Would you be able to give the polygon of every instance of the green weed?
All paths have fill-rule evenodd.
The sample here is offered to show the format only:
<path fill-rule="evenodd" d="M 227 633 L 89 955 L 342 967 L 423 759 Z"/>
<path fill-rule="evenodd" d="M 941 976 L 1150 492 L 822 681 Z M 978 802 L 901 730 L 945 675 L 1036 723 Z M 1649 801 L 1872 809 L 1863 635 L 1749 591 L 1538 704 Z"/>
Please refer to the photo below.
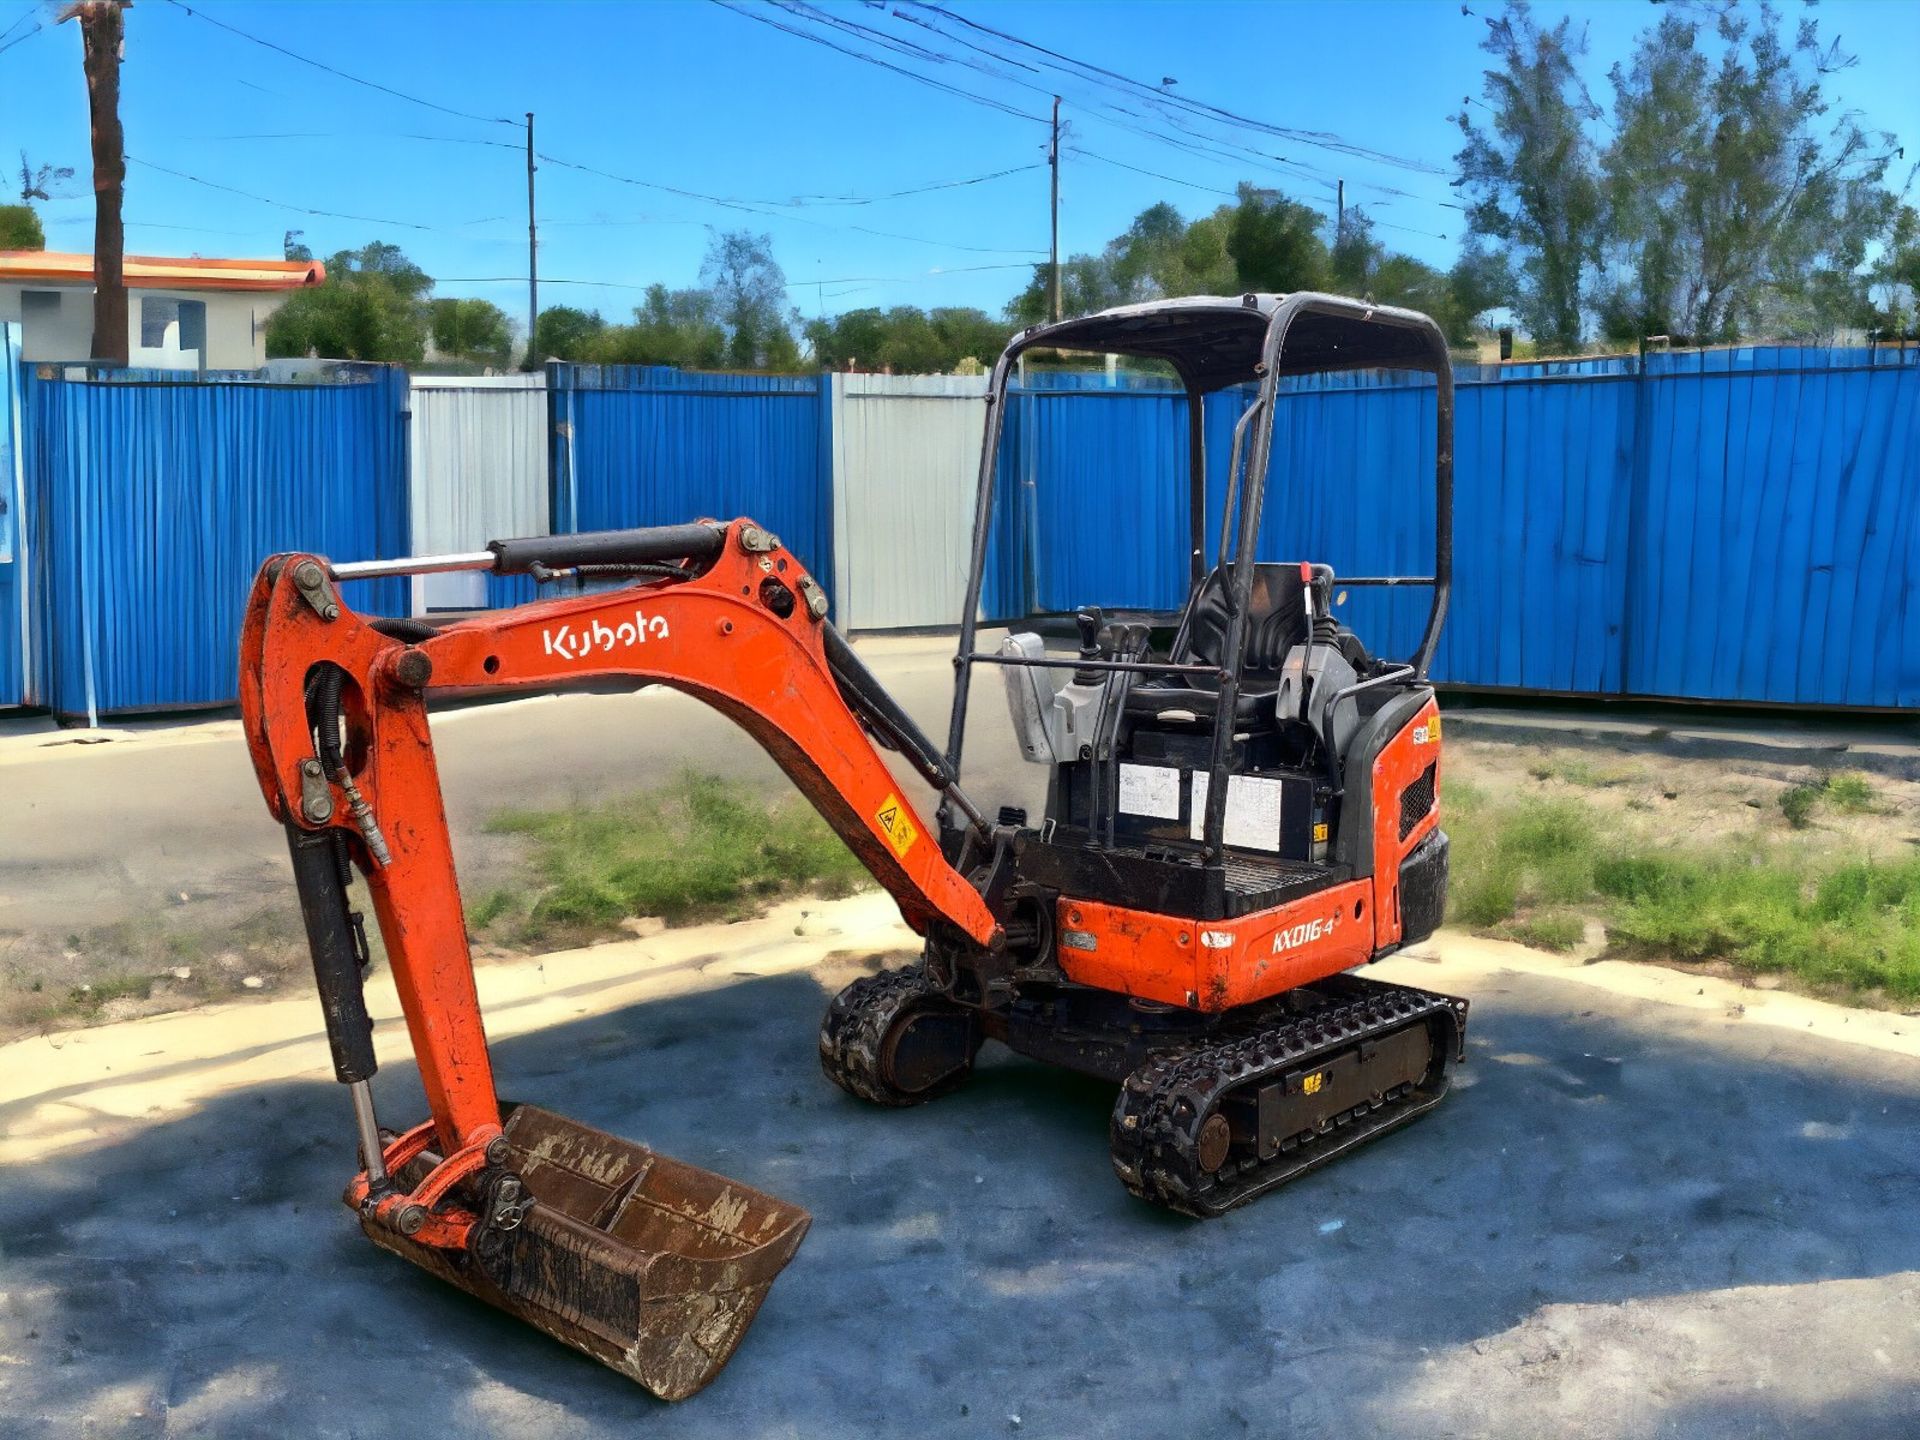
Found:
<path fill-rule="evenodd" d="M 1865 774 L 1855 771 L 1837 772 L 1826 779 L 1824 789 L 1826 798 L 1836 809 L 1845 813 L 1869 813 L 1877 808 L 1873 786 Z"/>
<path fill-rule="evenodd" d="M 1795 829 L 1805 829 L 1811 822 L 1812 812 L 1820 797 L 1820 789 L 1807 785 L 1796 785 L 1782 792 L 1779 798 L 1779 805 L 1789 826 Z"/>
<path fill-rule="evenodd" d="M 495 818 L 489 829 L 528 837 L 538 887 L 526 897 L 499 890 L 477 905 L 471 917 L 478 927 L 521 913 L 517 938 L 536 944 L 606 931 L 628 916 L 659 916 L 671 921 L 749 913 L 759 902 L 806 889 L 839 896 L 865 884 L 866 871 L 810 807 L 791 793 L 769 802 L 754 789 L 710 776 L 687 774 L 659 790 L 551 811 L 510 811 Z"/>

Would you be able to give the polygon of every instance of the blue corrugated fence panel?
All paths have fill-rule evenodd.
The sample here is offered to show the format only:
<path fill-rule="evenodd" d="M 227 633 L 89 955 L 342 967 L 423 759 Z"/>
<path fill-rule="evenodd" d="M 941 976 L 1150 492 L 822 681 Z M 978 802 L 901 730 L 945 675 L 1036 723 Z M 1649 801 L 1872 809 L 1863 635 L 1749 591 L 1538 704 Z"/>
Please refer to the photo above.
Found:
<path fill-rule="evenodd" d="M 1445 682 L 1504 689 L 1824 705 L 1911 707 L 1920 695 L 1920 366 L 1908 351 L 1746 346 L 1738 349 L 1634 355 L 1463 369 L 1456 397 L 1455 590 L 1433 673 Z M 1164 385 L 1040 372 L 1012 393 L 999 483 L 989 613 L 1062 612 L 1084 603 L 1171 609 L 1185 596 L 1185 397 Z M 1401 375 L 1290 379 L 1279 400 L 1259 558 L 1314 559 L 1346 575 L 1432 572 L 1434 387 Z M 1341 613 L 1379 654 L 1409 654 L 1426 619 L 1428 591 L 1352 588 Z M 1209 563 L 1213 558 L 1233 425 L 1249 396 L 1237 389 L 1207 398 Z"/>
<path fill-rule="evenodd" d="M 28 563 L 31 546 L 27 526 L 25 487 L 14 417 L 17 413 L 19 325 L 0 322 L 0 708 L 26 704 L 29 655 L 34 643 L 30 630 Z"/>
<path fill-rule="evenodd" d="M 564 532 L 682 523 L 703 516 L 726 520 L 745 515 L 772 530 L 817 575 L 832 575 L 830 397 L 819 377 L 710 374 L 677 371 L 667 367 L 587 366 L 551 365 L 549 395 L 555 430 L 552 471 L 554 529 Z"/>
<path fill-rule="evenodd" d="M 409 554 L 404 372 L 379 368 L 347 384 L 206 383 L 193 376 L 160 381 L 32 379 L 28 386 L 32 487 L 46 518 L 51 677 L 47 703 L 64 714 L 110 713 L 231 702 L 235 693 L 237 636 L 246 594 L 262 559 L 277 551 L 307 549 L 341 562 Z M 343 586 L 346 603 L 374 613 L 407 613 L 406 581 L 388 580 Z"/>

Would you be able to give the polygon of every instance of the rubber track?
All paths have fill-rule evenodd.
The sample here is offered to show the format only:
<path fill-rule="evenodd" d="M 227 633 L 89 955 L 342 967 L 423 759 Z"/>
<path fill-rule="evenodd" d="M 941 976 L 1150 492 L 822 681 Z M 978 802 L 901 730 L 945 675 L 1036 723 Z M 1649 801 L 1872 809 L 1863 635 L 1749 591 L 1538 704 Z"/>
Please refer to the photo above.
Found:
<path fill-rule="evenodd" d="M 1155 1204 L 1202 1218 L 1217 1215 L 1320 1165 L 1360 1143 L 1407 1122 L 1439 1102 L 1448 1087 L 1445 1078 L 1433 1092 L 1404 1087 L 1383 1105 L 1339 1116 L 1334 1130 L 1262 1161 L 1230 1161 L 1218 1176 L 1206 1173 L 1198 1163 L 1197 1140 L 1201 1124 L 1232 1090 L 1269 1074 L 1279 1074 L 1317 1056 L 1336 1054 L 1359 1040 L 1444 1016 L 1442 1066 L 1457 1060 L 1464 1042 L 1466 1002 L 1443 995 L 1351 977 L 1344 986 L 1365 988 L 1359 998 L 1341 998 L 1315 1010 L 1232 1037 L 1156 1054 L 1126 1079 L 1116 1104 L 1110 1131 L 1115 1172 L 1133 1194 Z"/>
<path fill-rule="evenodd" d="M 934 999 L 920 964 L 903 969 L 886 971 L 851 982 L 832 1001 L 823 1020 L 819 1040 L 820 1063 L 827 1077 L 848 1094 L 878 1105 L 901 1108 L 937 1098 L 962 1084 L 970 1072 L 970 1066 L 922 1092 L 906 1092 L 895 1088 L 881 1073 L 881 1051 L 890 1028 L 918 1002 Z"/>

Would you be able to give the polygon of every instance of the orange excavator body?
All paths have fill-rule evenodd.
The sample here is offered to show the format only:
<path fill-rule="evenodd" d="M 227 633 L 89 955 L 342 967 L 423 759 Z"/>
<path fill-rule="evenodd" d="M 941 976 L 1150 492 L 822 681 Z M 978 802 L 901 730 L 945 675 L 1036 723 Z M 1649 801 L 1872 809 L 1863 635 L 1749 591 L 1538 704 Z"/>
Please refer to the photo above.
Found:
<path fill-rule="evenodd" d="M 1449 844 L 1440 824 L 1441 723 L 1427 677 L 1450 576 L 1451 385 L 1443 337 L 1426 317 L 1327 296 L 1201 298 L 1119 310 L 1025 333 L 995 367 L 949 743 L 936 749 L 827 622 L 827 595 L 794 554 L 750 520 L 501 541 L 471 555 L 340 565 L 297 552 L 266 561 L 248 600 L 241 641 L 240 699 L 247 744 L 268 809 L 286 830 L 337 1077 L 350 1088 L 362 1162 L 344 1197 L 375 1242 L 674 1400 L 695 1392 L 725 1364 L 811 1223 L 800 1207 L 529 1105 L 504 1107 L 495 1089 L 428 720 L 430 693 L 541 690 L 612 679 L 673 687 L 710 705 L 756 738 L 926 939 L 919 964 L 854 981 L 830 1005 L 819 1036 L 823 1070 L 851 1095 L 893 1107 L 928 1101 L 964 1082 L 985 1039 L 1119 1085 L 1110 1132 L 1114 1173 L 1136 1197 L 1198 1217 L 1222 1213 L 1410 1121 L 1438 1104 L 1463 1053 L 1466 1002 L 1346 973 L 1431 934 L 1445 906 Z M 1439 381 L 1435 574 L 1349 579 L 1348 585 L 1430 585 L 1436 594 L 1420 647 L 1408 662 L 1377 661 L 1332 614 L 1335 578 L 1328 566 L 1256 562 L 1267 443 L 1255 429 L 1240 498 L 1236 440 L 1220 565 L 1206 572 L 1205 462 L 1193 443 L 1191 587 L 1176 627 L 1116 622 L 1082 610 L 1077 658 L 1020 633 L 991 653 L 975 646 L 992 511 L 993 458 L 1012 360 L 1050 337 L 1185 362 L 1194 415 L 1207 388 L 1258 381 L 1261 394 L 1240 424 L 1269 416 L 1291 342 L 1306 356 L 1295 370 L 1377 363 L 1427 367 Z M 338 599 L 337 582 L 447 568 L 626 583 L 435 626 L 356 615 Z M 1000 664 L 1024 756 L 1051 767 L 1046 816 L 982 815 L 958 782 L 969 673 Z M 399 1134 L 379 1128 L 369 1085 L 376 1066 L 362 987 L 368 948 L 347 888 L 357 873 L 367 884 L 426 1097 L 428 1116 Z M 917 809 L 876 746 L 884 743 L 942 799 L 933 816 Z M 1031 678 L 1070 670 L 1063 688 Z"/>

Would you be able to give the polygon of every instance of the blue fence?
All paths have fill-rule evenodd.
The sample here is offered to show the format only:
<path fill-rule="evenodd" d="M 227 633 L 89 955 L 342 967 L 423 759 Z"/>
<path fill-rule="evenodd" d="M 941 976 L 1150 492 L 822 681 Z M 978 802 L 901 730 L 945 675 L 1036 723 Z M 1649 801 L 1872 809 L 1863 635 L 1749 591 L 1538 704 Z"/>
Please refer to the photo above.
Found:
<path fill-rule="evenodd" d="M 1920 696 L 1920 354 L 1771 348 L 1526 364 L 1461 372 L 1456 415 L 1455 594 L 1434 673 L 1453 684 L 1567 694 L 1914 708 Z M 4 364 L 24 419 L 20 486 L 0 439 L 0 705 L 30 703 L 81 716 L 231 701 L 240 606 L 260 558 L 279 549 L 310 548 L 346 560 L 408 553 L 406 377 L 383 367 L 345 367 L 324 383 L 45 369 Z M 816 377 L 693 375 L 664 369 L 554 365 L 549 390 L 553 529 L 565 532 L 748 514 L 775 530 L 819 575 L 833 574 L 831 390 Z M 1186 399 L 1148 378 L 1033 374 L 1010 397 L 986 603 L 995 616 L 1066 611 L 1083 602 L 1170 610 L 1184 599 Z M 1287 383 L 1278 408 L 1261 554 L 1326 561 L 1344 575 L 1431 570 L 1434 387 L 1392 376 L 1328 376 Z M 1379 653 L 1410 652 L 1426 614 L 1426 592 L 1353 589 L 1342 613 Z M 1216 535 L 1232 429 L 1250 397 L 1237 389 L 1207 399 L 1210 528 Z M 401 612 L 404 582 L 349 586 L 348 601 L 365 610 Z M 527 597 L 526 581 L 493 581 L 495 604 Z"/>
<path fill-rule="evenodd" d="M 831 389 L 820 377 L 688 373 L 661 367 L 550 365 L 549 401 L 554 421 L 551 463 L 553 528 L 557 533 L 683 522 L 698 515 L 726 520 L 746 514 L 775 532 L 815 575 L 833 575 Z"/>
<path fill-rule="evenodd" d="M 1912 707 L 1920 701 L 1920 369 L 1912 352 L 1757 348 L 1470 369 L 1460 376 L 1456 404 L 1455 590 L 1434 673 L 1453 684 L 1550 692 L 1842 706 Z M 1001 613 L 1064 611 L 1084 602 L 1172 609 L 1184 599 L 1186 401 L 1178 393 L 1131 388 L 1091 391 L 1036 375 L 1010 401 L 990 599 Z M 1433 384 L 1334 375 L 1287 386 L 1276 415 L 1272 474 L 1259 546 L 1262 558 L 1322 560 L 1346 574 L 1429 573 L 1432 561 Z M 1426 614 L 1427 592 L 1354 589 L 1342 614 L 1378 651 L 1409 653 Z M 1250 396 L 1234 390 L 1207 399 L 1209 502 L 1216 530 L 1232 428 Z"/>
<path fill-rule="evenodd" d="M 32 553 L 23 458 L 18 444 L 19 408 L 17 360 L 20 326 L 0 322 L 0 707 L 21 705 L 31 700 L 32 653 L 37 644 L 30 606 L 30 561 Z"/>
<path fill-rule="evenodd" d="M 404 372 L 388 367 L 354 367 L 323 383 L 297 384 L 114 372 L 74 379 L 61 369 L 24 367 L 28 486 L 46 579 L 43 627 L 47 672 L 38 700 L 63 714 L 90 715 L 230 702 L 234 694 L 238 631 L 247 590 L 264 556 L 288 549 L 309 549 L 342 561 L 409 554 Z M 343 599 L 375 613 L 406 613 L 405 582 L 389 580 L 344 586 Z"/>

